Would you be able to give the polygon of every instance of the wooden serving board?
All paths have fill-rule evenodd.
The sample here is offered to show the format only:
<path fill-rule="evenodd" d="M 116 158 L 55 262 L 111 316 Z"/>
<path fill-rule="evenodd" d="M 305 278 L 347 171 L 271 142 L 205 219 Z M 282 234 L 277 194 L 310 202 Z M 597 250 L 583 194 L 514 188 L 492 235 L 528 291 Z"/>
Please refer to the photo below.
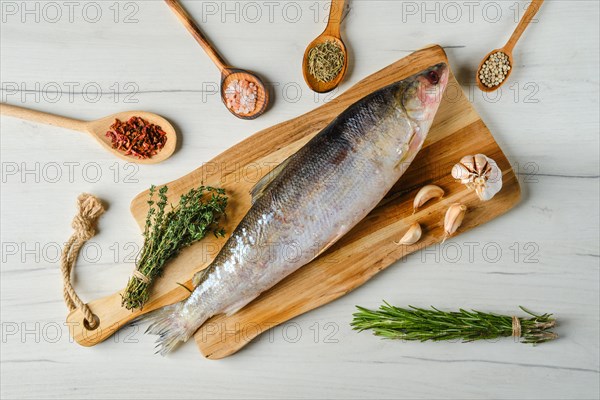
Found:
<path fill-rule="evenodd" d="M 212 359 L 222 358 L 235 353 L 263 331 L 340 297 L 364 283 L 377 273 L 408 254 L 441 241 L 443 234 L 443 217 L 450 203 L 460 202 L 468 206 L 468 212 L 458 233 L 474 228 L 506 212 L 519 201 L 521 189 L 509 162 L 451 74 L 444 98 L 424 146 L 409 169 L 375 210 L 326 252 L 282 281 L 237 313 L 228 317 L 221 315 L 213 317 L 195 334 L 195 340 L 203 355 Z M 167 184 L 172 201 L 176 202 L 180 195 L 201 184 L 225 188 L 230 199 L 225 230 L 231 233 L 250 207 L 250 189 L 263 176 L 303 145 L 342 111 L 357 100 L 378 89 L 440 62 L 448 62 L 442 47 L 431 46 L 410 55 L 366 78 L 332 101 L 306 114 L 262 131 L 233 147 L 184 177 Z M 154 284 L 151 300 L 144 309 L 144 313 L 186 298 L 189 293 L 177 283 L 182 283 L 191 288 L 192 274 L 208 266 L 226 240 L 210 236 L 186 249 L 167 267 L 164 276 Z M 503 173 L 503 189 L 491 201 L 482 202 L 463 185 L 454 181 L 450 174 L 452 166 L 465 155 L 483 153 L 496 160 Z M 76 341 L 86 347 L 101 342 L 142 312 L 129 312 L 121 306 L 119 292 L 90 303 L 91 310 L 99 317 L 100 327 L 92 331 L 85 330 L 81 311 L 73 311 L 67 318 Z M 432 183 L 441 186 L 446 192 L 444 199 L 433 201 L 416 213 L 412 214 L 412 200 L 420 187 Z M 412 247 L 395 244 L 415 220 L 425 229 L 422 239 Z M 146 214 L 148 193 L 144 191 L 132 201 L 131 212 L 142 229 Z"/>

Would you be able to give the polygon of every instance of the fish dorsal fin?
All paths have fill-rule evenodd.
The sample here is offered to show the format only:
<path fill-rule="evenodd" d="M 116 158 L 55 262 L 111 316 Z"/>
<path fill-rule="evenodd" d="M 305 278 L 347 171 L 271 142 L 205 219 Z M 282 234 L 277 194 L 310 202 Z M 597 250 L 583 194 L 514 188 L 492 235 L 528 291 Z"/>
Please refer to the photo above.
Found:
<path fill-rule="evenodd" d="M 266 189 L 269 185 L 281 172 L 289 162 L 292 157 L 289 157 L 271 171 L 261 178 L 250 191 L 252 197 L 251 204 L 253 204 L 262 196 Z"/>

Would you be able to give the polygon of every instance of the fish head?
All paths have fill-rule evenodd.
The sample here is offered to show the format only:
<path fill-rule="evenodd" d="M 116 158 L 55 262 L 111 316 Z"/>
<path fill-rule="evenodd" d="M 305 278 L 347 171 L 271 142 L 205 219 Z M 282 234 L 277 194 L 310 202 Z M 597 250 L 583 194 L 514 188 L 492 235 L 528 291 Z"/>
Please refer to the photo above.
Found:
<path fill-rule="evenodd" d="M 432 123 L 440 103 L 449 78 L 449 68 L 445 63 L 441 63 L 428 68 L 406 80 L 407 84 L 401 94 L 401 103 L 408 116 L 415 124 L 418 128 L 416 133 L 420 132 L 424 135 L 426 135 Z"/>

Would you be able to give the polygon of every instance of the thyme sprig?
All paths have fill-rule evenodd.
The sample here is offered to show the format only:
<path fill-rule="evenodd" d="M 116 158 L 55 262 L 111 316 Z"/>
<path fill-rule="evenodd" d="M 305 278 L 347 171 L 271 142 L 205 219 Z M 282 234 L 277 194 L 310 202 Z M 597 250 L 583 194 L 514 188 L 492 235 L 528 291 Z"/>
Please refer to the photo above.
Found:
<path fill-rule="evenodd" d="M 227 198 L 223 189 L 204 186 L 192 189 L 187 193 L 181 196 L 177 205 L 171 205 L 171 209 L 167 210 L 168 201 L 167 196 L 168 186 L 163 186 L 158 191 L 158 200 L 154 201 L 156 187 L 151 185 L 148 204 L 149 208 L 147 215 L 143 234 L 144 240 L 143 247 L 136 261 L 136 269 L 139 273 L 130 278 L 122 296 L 122 305 L 128 309 L 142 308 L 149 298 L 151 286 L 154 280 L 162 274 L 165 264 L 177 255 L 185 247 L 205 237 L 207 233 L 212 232 L 218 237 L 225 234 L 223 228 L 219 226 L 218 221 L 225 211 L 227 204 Z"/>
<path fill-rule="evenodd" d="M 467 342 L 478 340 L 514 336 L 513 317 L 491 313 L 486 313 L 474 310 L 470 311 L 461 309 L 457 312 L 450 312 L 442 311 L 436 308 L 426 309 L 410 306 L 406 308 L 395 307 L 386 302 L 377 310 L 370 310 L 357 305 L 358 312 L 354 313 L 351 325 L 357 331 L 372 330 L 374 335 L 392 339 L 427 341 L 460 340 Z M 556 339 L 557 335 L 549 330 L 555 326 L 555 319 L 551 318 L 552 314 L 546 314 L 538 315 L 520 306 L 525 313 L 529 314 L 531 318 L 519 318 L 521 343 L 537 344 Z"/>

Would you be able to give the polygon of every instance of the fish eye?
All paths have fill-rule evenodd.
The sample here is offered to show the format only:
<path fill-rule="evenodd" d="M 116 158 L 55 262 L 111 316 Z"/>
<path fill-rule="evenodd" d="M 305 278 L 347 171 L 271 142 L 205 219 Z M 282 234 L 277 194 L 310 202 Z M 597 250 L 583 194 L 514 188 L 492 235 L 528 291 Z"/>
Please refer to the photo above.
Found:
<path fill-rule="evenodd" d="M 435 71 L 431 70 L 427 75 L 427 78 L 431 84 L 435 85 L 438 84 L 438 83 L 440 79 L 439 74 Z"/>

